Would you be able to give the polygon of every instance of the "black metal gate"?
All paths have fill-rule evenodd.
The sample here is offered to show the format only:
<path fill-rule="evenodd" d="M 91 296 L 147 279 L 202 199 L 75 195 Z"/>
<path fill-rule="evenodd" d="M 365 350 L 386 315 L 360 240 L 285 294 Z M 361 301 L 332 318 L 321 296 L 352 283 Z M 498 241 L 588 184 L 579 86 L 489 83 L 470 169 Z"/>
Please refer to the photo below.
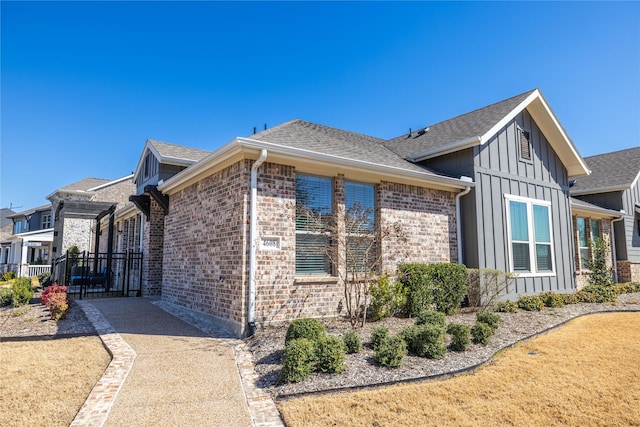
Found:
<path fill-rule="evenodd" d="M 76 299 L 124 296 L 141 296 L 142 270 L 143 253 L 130 251 L 120 253 L 96 253 L 84 252 L 75 254 L 67 252 L 65 256 L 59 258 L 54 262 L 52 277 L 59 284 L 67 286 L 68 297 Z"/>

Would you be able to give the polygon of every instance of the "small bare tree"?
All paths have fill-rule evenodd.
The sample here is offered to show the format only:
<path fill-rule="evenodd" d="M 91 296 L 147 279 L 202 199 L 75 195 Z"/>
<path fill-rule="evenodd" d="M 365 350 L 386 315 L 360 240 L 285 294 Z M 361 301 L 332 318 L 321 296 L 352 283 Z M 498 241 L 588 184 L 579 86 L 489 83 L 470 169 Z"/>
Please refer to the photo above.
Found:
<path fill-rule="evenodd" d="M 296 214 L 296 221 L 304 223 L 306 229 L 329 237 L 321 241 L 319 250 L 327 259 L 333 271 L 343 283 L 346 314 L 353 326 L 364 326 L 370 301 L 369 288 L 378 278 L 382 272 L 384 262 L 393 261 L 400 255 L 401 250 L 381 251 L 382 241 L 396 240 L 396 248 L 406 249 L 407 238 L 399 222 L 387 225 L 381 224 L 372 209 L 363 209 L 359 203 L 355 203 L 351 208 L 338 207 L 330 219 L 307 208 L 298 208 Z"/>

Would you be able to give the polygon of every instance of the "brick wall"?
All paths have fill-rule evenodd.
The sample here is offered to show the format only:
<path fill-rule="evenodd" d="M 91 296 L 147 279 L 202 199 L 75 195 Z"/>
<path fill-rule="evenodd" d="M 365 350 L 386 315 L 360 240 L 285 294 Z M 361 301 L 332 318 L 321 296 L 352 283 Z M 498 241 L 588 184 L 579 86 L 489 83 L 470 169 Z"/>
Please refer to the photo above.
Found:
<path fill-rule="evenodd" d="M 91 199 L 94 201 L 109 202 L 113 202 L 117 203 L 117 208 L 121 208 L 129 202 L 129 196 L 136 194 L 136 188 L 131 178 L 126 180 L 122 181 L 104 188 L 97 190 L 95 196 Z"/>
<path fill-rule="evenodd" d="M 636 262 L 628 261 L 617 261 L 618 273 L 618 280 L 620 283 L 633 282 L 640 282 L 640 263 Z"/>
<path fill-rule="evenodd" d="M 244 334 L 247 300 L 248 222 L 249 175 L 250 161 L 240 161 L 170 196 L 170 210 L 165 222 L 162 299 L 166 301 L 216 318 L 230 330 L 239 335 Z"/>
<path fill-rule="evenodd" d="M 164 243 L 165 239 L 164 228 L 165 215 L 163 209 L 151 198 L 149 219 L 144 222 L 143 241 L 143 253 L 142 296 L 161 295 L 163 288 L 163 255 L 165 248 Z"/>

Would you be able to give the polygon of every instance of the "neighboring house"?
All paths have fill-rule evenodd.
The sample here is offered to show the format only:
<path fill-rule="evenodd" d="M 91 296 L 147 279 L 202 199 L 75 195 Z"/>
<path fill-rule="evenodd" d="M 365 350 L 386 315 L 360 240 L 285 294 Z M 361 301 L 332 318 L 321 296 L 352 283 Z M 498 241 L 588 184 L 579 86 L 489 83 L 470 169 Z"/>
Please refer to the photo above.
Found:
<path fill-rule="evenodd" d="M 133 174 L 114 180 L 88 178 L 58 189 L 51 193 L 47 198 L 51 203 L 53 214 L 53 239 L 52 256 L 54 261 L 58 258 L 64 256 L 71 246 L 75 246 L 82 252 L 94 252 L 99 250 L 102 232 L 100 220 L 105 217 L 109 219 L 108 235 L 102 238 L 108 241 L 112 240 L 114 232 L 113 221 L 113 213 L 128 202 L 129 195 L 134 194 L 135 188 L 132 179 Z M 53 272 L 54 280 L 64 284 L 66 269 L 61 269 Z"/>
<path fill-rule="evenodd" d="M 32 277 L 44 271 L 50 271 L 53 235 L 51 205 L 45 205 L 7 216 L 12 222 L 12 235 L 4 241 L 0 253 L 0 262 L 4 271 L 14 271 L 20 276 Z"/>
<path fill-rule="evenodd" d="M 159 183 L 170 178 L 191 165 L 205 158 L 211 152 L 147 139 L 133 177 L 135 188 L 130 199 L 144 216 L 145 222 L 140 215 L 131 217 L 133 211 L 129 210 L 121 212 L 116 222 L 123 222 L 117 226 L 129 230 L 134 235 L 127 241 L 134 245 L 136 240 L 135 231 L 139 227 L 144 227 L 140 233 L 142 237 L 141 249 L 144 254 L 143 263 L 142 290 L 143 295 L 160 295 L 162 286 L 162 278 L 165 216 L 168 210 L 168 197 L 156 189 Z"/>
<path fill-rule="evenodd" d="M 16 213 L 12 210 L 7 208 L 2 208 L 0 211 L 0 275 L 1 275 L 8 271 L 9 266 L 8 264 L 11 242 L 10 238 L 13 230 L 13 221 L 8 217 Z"/>
<path fill-rule="evenodd" d="M 569 190 L 569 176 L 583 176 L 589 173 L 585 163 L 541 93 L 536 89 L 440 123 L 428 126 L 417 132 L 388 141 L 384 144 L 409 161 L 426 166 L 442 173 L 457 176 L 464 175 L 472 177 L 475 184 L 469 195 L 462 198 L 462 263 L 473 268 L 492 268 L 517 274 L 515 289 L 510 289 L 510 295 L 539 293 L 543 291 L 570 292 L 575 290 L 574 248 L 571 237 L 572 223 Z"/>
<path fill-rule="evenodd" d="M 622 282 L 631 281 L 640 281 L 640 147 L 623 150 L 584 158 L 591 172 L 589 176 L 577 178 L 575 183 L 571 190 L 571 195 L 576 198 L 600 207 L 618 212 L 622 215 L 619 221 L 613 220 L 614 233 L 611 240 L 615 248 L 618 280 Z"/>

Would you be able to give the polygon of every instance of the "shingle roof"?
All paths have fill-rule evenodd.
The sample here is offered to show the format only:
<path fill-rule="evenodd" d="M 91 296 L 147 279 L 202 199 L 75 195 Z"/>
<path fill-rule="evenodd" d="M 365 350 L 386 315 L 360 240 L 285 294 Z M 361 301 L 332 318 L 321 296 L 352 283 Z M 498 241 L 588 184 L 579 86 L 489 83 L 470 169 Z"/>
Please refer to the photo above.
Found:
<path fill-rule="evenodd" d="M 75 191 L 86 191 L 90 189 L 107 183 L 111 181 L 111 180 L 95 178 L 86 178 L 82 180 L 68 185 L 60 188 L 60 190 Z"/>
<path fill-rule="evenodd" d="M 182 146 L 149 139 L 149 142 L 162 157 L 169 158 L 180 159 L 190 161 L 198 161 L 210 154 L 211 152 L 204 150 Z"/>
<path fill-rule="evenodd" d="M 434 172 L 405 160 L 392 151 L 385 147 L 383 139 L 373 137 L 353 132 L 338 129 L 297 119 L 296 119 L 248 137 L 252 139 L 272 143 L 329 155 L 381 165 L 399 168 L 410 171 L 415 171 L 431 173 L 439 175 Z"/>
<path fill-rule="evenodd" d="M 470 138 L 482 136 L 535 91 L 535 89 L 516 96 L 453 118 L 426 127 L 427 131 L 420 135 L 416 132 L 409 137 L 405 134 L 385 142 L 386 146 L 404 158 L 426 151 L 446 147 Z"/>
<path fill-rule="evenodd" d="M 14 218 L 31 215 L 32 214 L 36 212 L 41 211 L 51 210 L 52 207 L 51 204 L 45 204 L 47 205 L 43 205 L 26 210 L 12 214 L 13 215 L 8 215 L 7 218 Z"/>
<path fill-rule="evenodd" d="M 630 188 L 640 173 L 640 147 L 636 147 L 619 151 L 602 154 L 585 158 L 586 163 L 591 171 L 591 175 L 578 178 L 571 190 L 571 194 L 581 194 L 596 193 L 605 190 L 612 191 L 616 189 L 620 190 Z"/>
<path fill-rule="evenodd" d="M 620 213 L 614 210 L 608 209 L 582 200 L 577 198 L 571 197 L 570 201 L 572 209 L 579 210 L 584 210 L 593 212 L 597 212 L 603 214 L 607 214 L 613 217 L 620 216 Z"/>

